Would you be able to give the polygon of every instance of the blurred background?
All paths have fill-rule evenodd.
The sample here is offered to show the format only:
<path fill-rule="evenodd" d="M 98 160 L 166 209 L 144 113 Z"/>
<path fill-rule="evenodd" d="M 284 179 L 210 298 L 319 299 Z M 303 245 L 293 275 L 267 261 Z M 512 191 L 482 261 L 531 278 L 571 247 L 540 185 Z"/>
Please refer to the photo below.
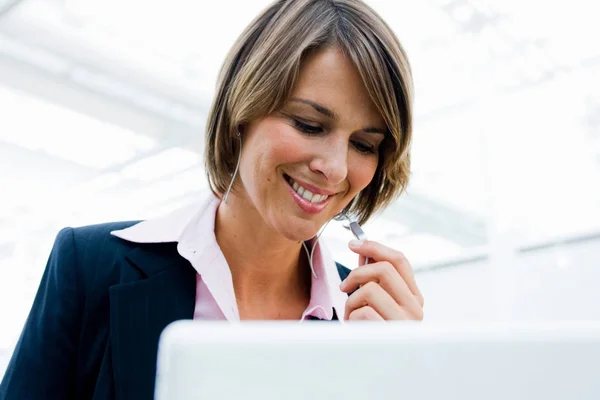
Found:
<path fill-rule="evenodd" d="M 408 192 L 385 212 L 364 227 L 370 238 L 403 251 L 412 263 L 426 300 L 425 321 L 538 320 L 552 321 L 600 319 L 600 40 L 600 29 L 593 1 L 479 0 L 369 0 L 370 4 L 387 20 L 405 46 L 414 70 L 416 101 L 412 180 Z M 204 125 L 220 64 L 241 30 L 270 1 L 264 0 L 221 0 L 217 2 L 117 0 L 0 0 L 0 377 L 30 308 L 54 238 L 60 228 L 117 220 L 146 219 L 194 202 L 207 187 L 202 166 Z M 358 262 L 346 245 L 351 236 L 334 222 L 323 233 L 337 260 L 353 268 Z"/>

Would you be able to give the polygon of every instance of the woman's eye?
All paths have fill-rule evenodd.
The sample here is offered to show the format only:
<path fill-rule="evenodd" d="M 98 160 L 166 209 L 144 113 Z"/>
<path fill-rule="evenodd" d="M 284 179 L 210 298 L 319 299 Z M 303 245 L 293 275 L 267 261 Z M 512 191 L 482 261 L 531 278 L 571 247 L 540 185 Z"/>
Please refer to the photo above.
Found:
<path fill-rule="evenodd" d="M 305 134 L 310 135 L 316 135 L 324 132 L 324 129 L 320 126 L 316 125 L 308 124 L 296 118 L 292 118 L 295 128 Z M 362 141 L 356 140 L 351 142 L 352 144 L 359 153 L 366 154 L 376 154 L 377 150 L 376 146 L 371 145 Z"/>
<path fill-rule="evenodd" d="M 302 132 L 308 134 L 317 134 L 323 132 L 323 129 L 319 126 L 318 126 L 307 124 L 299 120 L 295 119 L 293 119 L 295 127 Z"/>
<path fill-rule="evenodd" d="M 361 153 L 366 154 L 375 154 L 376 150 L 375 146 L 370 145 L 363 142 L 358 141 L 354 141 L 353 144 L 356 149 Z"/>

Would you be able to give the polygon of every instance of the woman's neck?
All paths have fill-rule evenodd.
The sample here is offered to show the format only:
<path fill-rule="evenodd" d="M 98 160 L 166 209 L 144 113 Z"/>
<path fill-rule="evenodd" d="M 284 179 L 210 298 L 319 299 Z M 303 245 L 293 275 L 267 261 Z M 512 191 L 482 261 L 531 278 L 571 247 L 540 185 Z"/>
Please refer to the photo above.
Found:
<path fill-rule="evenodd" d="M 310 269 L 301 243 L 291 241 L 267 226 L 254 207 L 241 198 L 232 193 L 225 204 L 220 205 L 217 211 L 215 223 L 215 233 L 217 241 L 230 267 L 236 297 L 241 315 L 243 310 L 265 310 L 280 305 L 287 309 L 293 304 L 301 303 L 307 306 L 310 296 Z M 281 310 L 272 309 L 269 313 L 280 314 Z"/>

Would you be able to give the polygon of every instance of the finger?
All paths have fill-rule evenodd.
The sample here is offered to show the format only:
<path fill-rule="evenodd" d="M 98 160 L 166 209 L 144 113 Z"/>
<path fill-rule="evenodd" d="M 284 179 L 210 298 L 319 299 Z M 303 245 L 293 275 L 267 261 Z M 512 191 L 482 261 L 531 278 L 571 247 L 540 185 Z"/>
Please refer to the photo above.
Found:
<path fill-rule="evenodd" d="M 347 318 L 347 320 L 357 321 L 361 320 L 364 321 L 384 321 L 384 318 L 379 315 L 371 306 L 365 306 L 360 308 L 353 311 Z"/>
<path fill-rule="evenodd" d="M 365 240 L 366 241 L 352 241 L 348 244 L 350 249 L 361 256 L 360 259 L 364 263 L 364 257 L 369 257 L 371 263 L 381 261 L 388 261 L 395 267 L 407 284 L 411 292 L 422 299 L 422 295 L 416 283 L 414 272 L 409 262 L 404 255 L 404 254 L 399 251 L 392 249 L 377 242 Z"/>
<path fill-rule="evenodd" d="M 403 319 L 403 313 L 399 304 L 395 302 L 393 298 L 378 284 L 372 281 L 367 283 L 348 297 L 346 304 L 345 315 L 348 316 L 354 311 L 365 306 L 369 306 L 375 310 L 384 320 L 390 320 Z"/>
<path fill-rule="evenodd" d="M 406 283 L 395 268 L 388 262 L 384 261 L 354 269 L 340 285 L 340 290 L 347 293 L 351 293 L 359 287 L 371 281 L 377 283 L 393 298 L 396 303 L 405 307 L 417 315 L 422 307 L 417 297 L 411 292 Z"/>

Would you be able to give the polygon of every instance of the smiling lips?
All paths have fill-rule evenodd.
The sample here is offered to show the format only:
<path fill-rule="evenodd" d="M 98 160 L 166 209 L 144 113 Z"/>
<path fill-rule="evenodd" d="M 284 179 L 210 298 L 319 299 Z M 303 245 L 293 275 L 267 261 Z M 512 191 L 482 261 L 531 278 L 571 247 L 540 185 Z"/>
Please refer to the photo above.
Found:
<path fill-rule="evenodd" d="M 299 183 L 287 175 L 284 175 L 285 179 L 288 184 L 292 196 L 301 209 L 302 209 L 306 212 L 314 214 L 321 212 L 329 202 L 328 200 L 333 196 L 328 193 L 314 193 L 314 189 L 312 191 Z"/>

